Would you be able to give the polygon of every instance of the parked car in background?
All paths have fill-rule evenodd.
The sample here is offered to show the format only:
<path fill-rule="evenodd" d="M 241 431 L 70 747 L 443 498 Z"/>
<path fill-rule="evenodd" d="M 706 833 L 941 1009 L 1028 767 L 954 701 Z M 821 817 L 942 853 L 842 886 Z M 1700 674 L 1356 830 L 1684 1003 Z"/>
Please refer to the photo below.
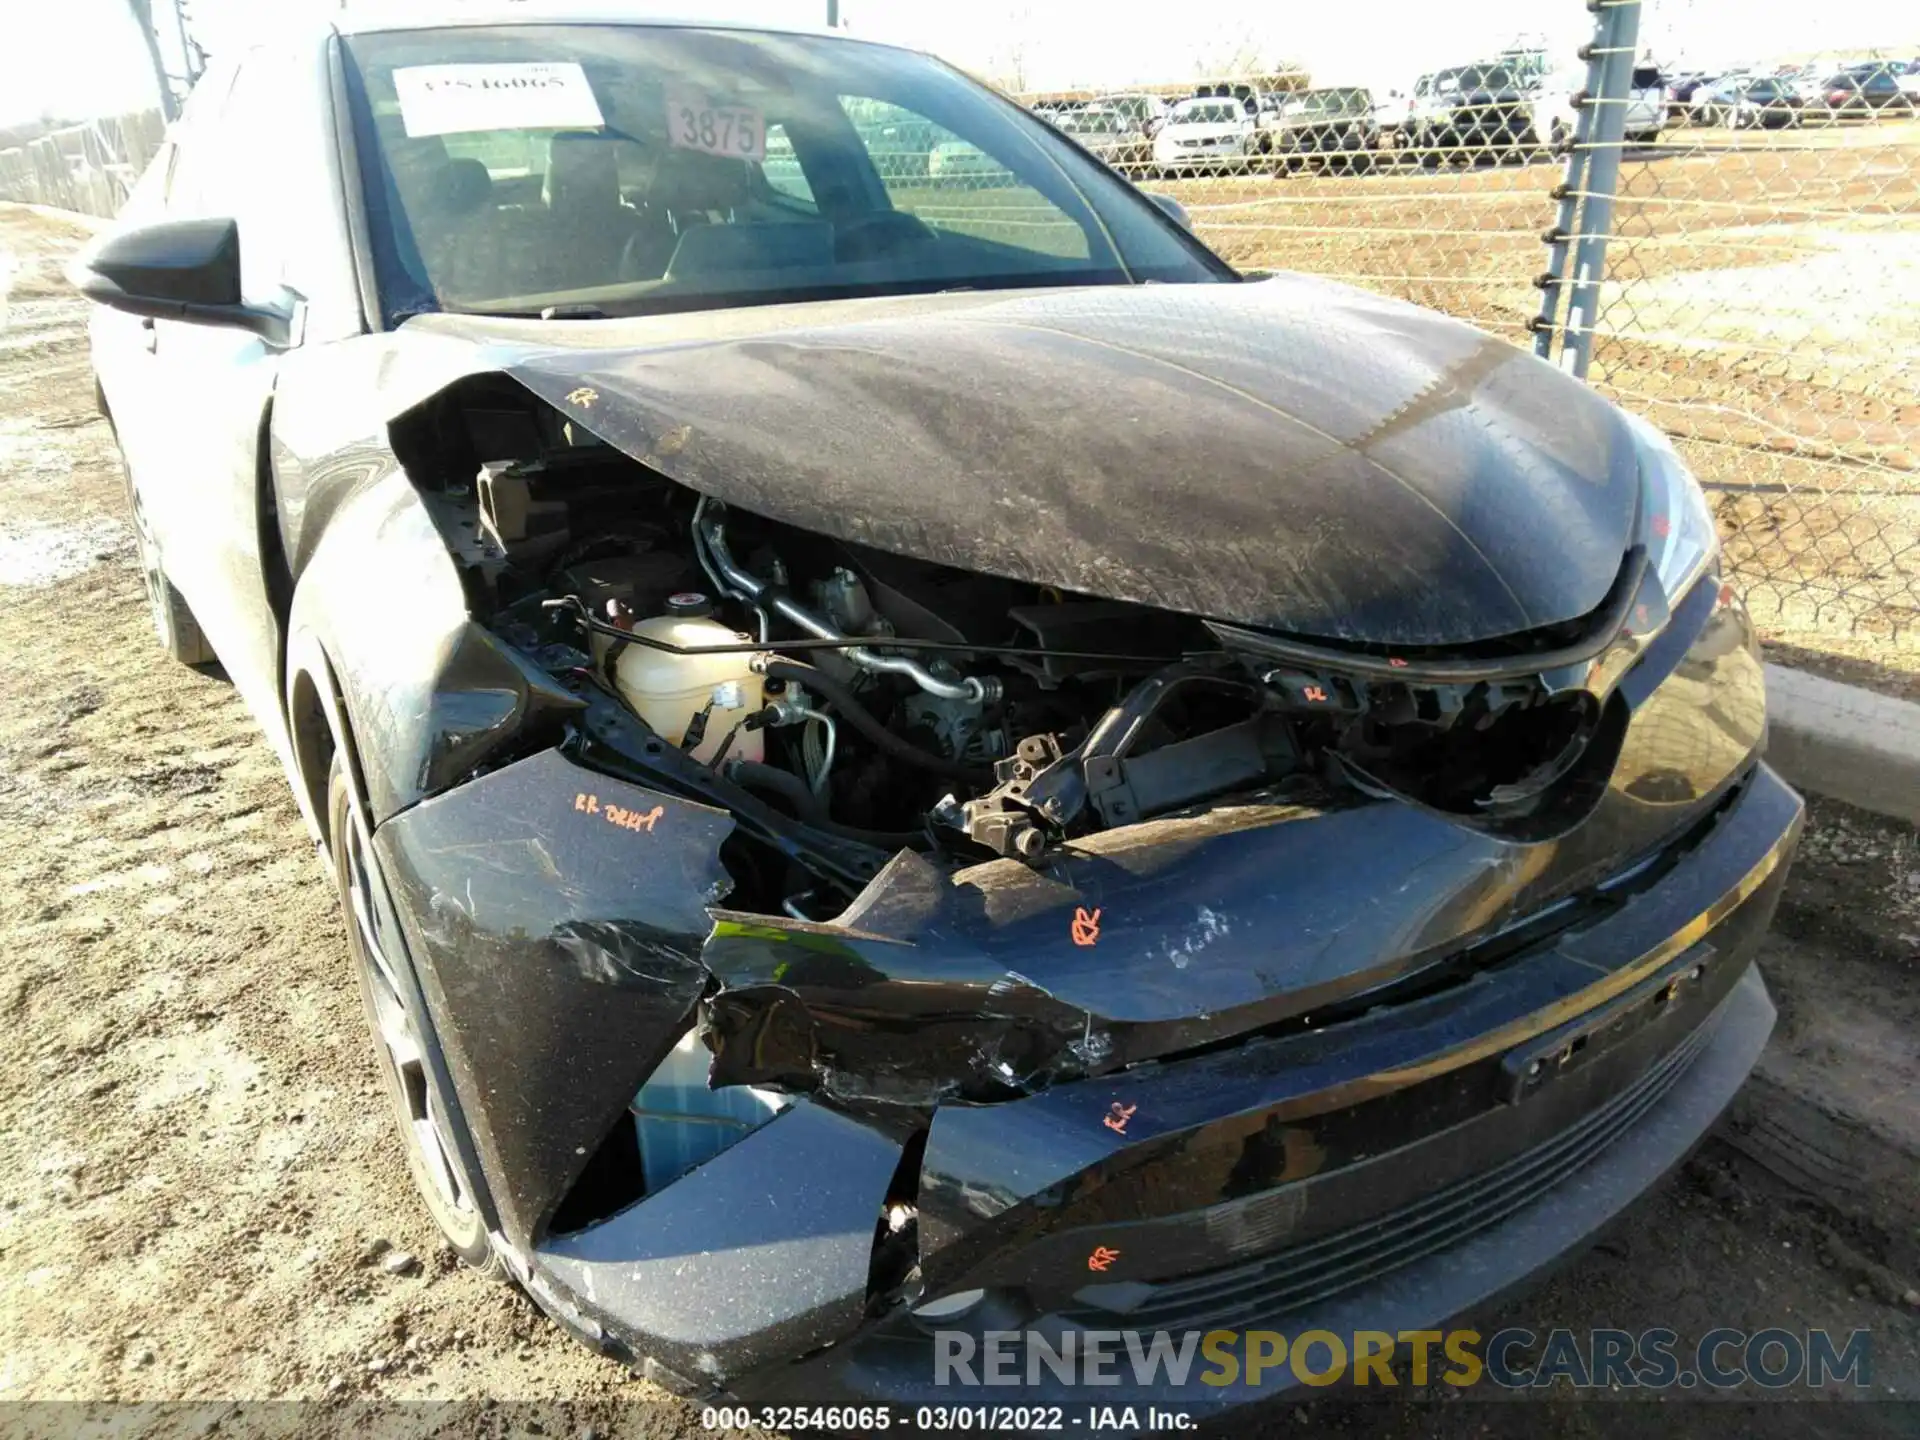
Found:
<path fill-rule="evenodd" d="M 1398 147 L 1407 143 L 1414 98 L 1411 87 L 1393 86 L 1375 92 L 1375 126 L 1383 144 Z"/>
<path fill-rule="evenodd" d="M 1631 75 L 1624 130 L 1625 138 L 1632 143 L 1649 144 L 1657 142 L 1668 120 L 1668 111 L 1664 76 L 1657 66 L 1640 65 L 1635 67 Z"/>
<path fill-rule="evenodd" d="M 1257 121 L 1240 100 L 1231 96 L 1196 96 L 1175 104 L 1152 143 L 1152 162 L 1157 173 L 1168 176 L 1204 170 L 1244 169 L 1257 150 Z"/>
<path fill-rule="evenodd" d="M 1915 108 L 1914 98 L 1902 87 L 1899 76 L 1888 65 L 1877 65 L 1873 67 L 1842 71 L 1831 75 L 1823 82 L 1819 105 L 1831 118 L 1862 118 L 1883 112 L 1912 113 Z"/>
<path fill-rule="evenodd" d="M 938 128 L 926 119 L 881 101 L 860 97 L 849 101 L 847 108 L 849 118 L 881 172 L 891 178 L 912 178 L 929 174 L 931 154 L 939 138 Z"/>
<path fill-rule="evenodd" d="M 1029 107 L 1031 112 L 1048 123 L 1057 125 L 1062 117 L 1084 107 L 1089 102 L 1082 100 L 1048 100 L 1035 102 Z"/>
<path fill-rule="evenodd" d="M 1748 77 L 1716 89 L 1702 116 L 1701 123 L 1722 125 L 1734 129 L 1775 129 L 1799 126 L 1804 105 L 1790 80 L 1771 76 Z"/>
<path fill-rule="evenodd" d="M 1007 175 L 1006 167 L 971 142 L 955 138 L 937 142 L 927 156 L 927 175 L 931 179 L 950 183 L 959 180 L 974 181 Z"/>
<path fill-rule="evenodd" d="M 1248 114 L 1256 114 L 1263 91 L 1247 82 L 1211 82 L 1197 86 L 1193 98 L 1230 98 L 1238 101 Z"/>
<path fill-rule="evenodd" d="M 1056 123 L 1058 128 L 1103 162 L 1117 166 L 1140 164 L 1152 158 L 1152 143 L 1142 127 L 1129 116 L 1114 108 L 1093 104 L 1064 113 Z"/>
<path fill-rule="evenodd" d="M 1665 88 L 1668 116 L 1670 120 L 1690 119 L 1690 103 L 1696 90 L 1716 78 L 1707 72 L 1686 71 L 1667 75 Z"/>
<path fill-rule="evenodd" d="M 1531 139 L 1537 145 L 1557 147 L 1571 140 L 1579 119 L 1579 111 L 1576 101 L 1586 82 L 1586 66 L 1572 65 L 1555 70 L 1539 70 L 1529 81 L 1526 88 L 1530 103 Z"/>
<path fill-rule="evenodd" d="M 1274 113 L 1261 116 L 1260 148 L 1288 169 L 1317 164 L 1350 171 L 1370 167 L 1380 139 L 1373 97 L 1368 88 L 1347 86 L 1316 89 L 1278 98 Z"/>
<path fill-rule="evenodd" d="M 1412 144 L 1420 150 L 1423 164 L 1436 165 L 1447 151 L 1470 157 L 1487 153 L 1499 160 L 1519 155 L 1532 138 L 1532 99 L 1513 71 L 1502 65 L 1481 63 L 1450 68 L 1423 78 L 1417 84 L 1409 123 Z"/>
<path fill-rule="evenodd" d="M 1128 117 L 1150 140 L 1165 122 L 1169 106 L 1168 102 L 1160 96 L 1146 93 L 1122 93 L 1101 96 L 1095 103 L 1115 110 Z"/>

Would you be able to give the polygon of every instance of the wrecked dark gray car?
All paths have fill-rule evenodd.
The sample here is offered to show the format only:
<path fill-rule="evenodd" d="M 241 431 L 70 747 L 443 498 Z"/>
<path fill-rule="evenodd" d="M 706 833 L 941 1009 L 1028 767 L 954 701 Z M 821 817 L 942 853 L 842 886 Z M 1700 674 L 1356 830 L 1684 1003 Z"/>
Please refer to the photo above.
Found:
<path fill-rule="evenodd" d="M 1699 489 L 1661 436 L 1519 350 L 1423 310 L 1295 276 L 1246 282 L 1068 139 L 926 57 L 842 38 L 545 17 L 325 31 L 207 77 L 118 229 L 84 259 L 101 395 L 122 443 L 157 629 L 174 656 L 221 663 L 258 715 L 339 878 L 367 1008 L 422 1196 L 464 1259 L 514 1276 L 572 1331 L 688 1393 L 933 1398 L 932 1329 L 1420 1328 L 1487 1301 L 1585 1240 L 1687 1152 L 1739 1087 L 1773 1022 L 1750 952 L 1775 903 L 1802 807 L 1764 764 L 1762 671 Z M 1222 1406 L 1260 1393 L 1231 1385 L 1183 1399 Z"/>

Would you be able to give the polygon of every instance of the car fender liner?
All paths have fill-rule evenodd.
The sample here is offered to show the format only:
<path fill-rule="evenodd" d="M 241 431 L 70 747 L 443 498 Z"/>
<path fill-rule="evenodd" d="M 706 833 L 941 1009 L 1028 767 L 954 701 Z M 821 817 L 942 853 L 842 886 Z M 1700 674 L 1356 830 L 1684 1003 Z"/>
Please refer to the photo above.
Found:
<path fill-rule="evenodd" d="M 712 924 L 705 909 L 730 887 L 718 850 L 734 824 L 726 813 L 590 771 L 550 749 L 481 776 L 407 810 L 378 828 L 375 844 L 455 1087 L 511 1242 L 523 1247 L 536 1237 L 645 1080 L 686 1027 L 710 978 L 699 953 Z"/>

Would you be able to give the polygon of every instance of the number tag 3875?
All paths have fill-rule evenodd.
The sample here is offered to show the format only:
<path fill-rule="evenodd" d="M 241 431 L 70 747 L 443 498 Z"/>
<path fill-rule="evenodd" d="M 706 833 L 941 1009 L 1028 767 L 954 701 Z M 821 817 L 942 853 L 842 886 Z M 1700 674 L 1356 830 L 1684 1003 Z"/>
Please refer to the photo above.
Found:
<path fill-rule="evenodd" d="M 666 116 L 670 142 L 674 147 L 761 163 L 766 159 L 763 113 L 750 106 L 717 103 L 698 91 L 670 87 L 666 93 Z"/>

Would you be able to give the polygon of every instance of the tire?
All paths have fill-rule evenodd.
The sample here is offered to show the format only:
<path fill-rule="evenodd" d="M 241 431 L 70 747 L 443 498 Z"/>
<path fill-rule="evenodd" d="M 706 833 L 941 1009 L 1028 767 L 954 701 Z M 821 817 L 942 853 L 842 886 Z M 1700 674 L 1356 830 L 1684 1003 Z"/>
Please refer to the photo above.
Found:
<path fill-rule="evenodd" d="M 351 797 L 342 757 L 336 752 L 329 770 L 327 796 L 329 849 L 348 934 L 347 946 L 359 986 L 382 1080 L 393 1108 L 411 1176 L 428 1214 L 463 1264 L 502 1284 L 511 1278 L 501 1258 L 493 1252 L 475 1192 L 451 1136 L 450 1117 L 455 1111 L 426 1060 L 433 1042 L 405 965 L 391 959 L 394 930 L 369 833 Z"/>
<path fill-rule="evenodd" d="M 187 603 L 168 578 L 130 470 L 126 470 L 129 507 L 136 541 L 137 554 L 149 607 L 150 617 L 161 648 L 176 662 L 195 667 L 213 663 L 217 658 Z"/>

